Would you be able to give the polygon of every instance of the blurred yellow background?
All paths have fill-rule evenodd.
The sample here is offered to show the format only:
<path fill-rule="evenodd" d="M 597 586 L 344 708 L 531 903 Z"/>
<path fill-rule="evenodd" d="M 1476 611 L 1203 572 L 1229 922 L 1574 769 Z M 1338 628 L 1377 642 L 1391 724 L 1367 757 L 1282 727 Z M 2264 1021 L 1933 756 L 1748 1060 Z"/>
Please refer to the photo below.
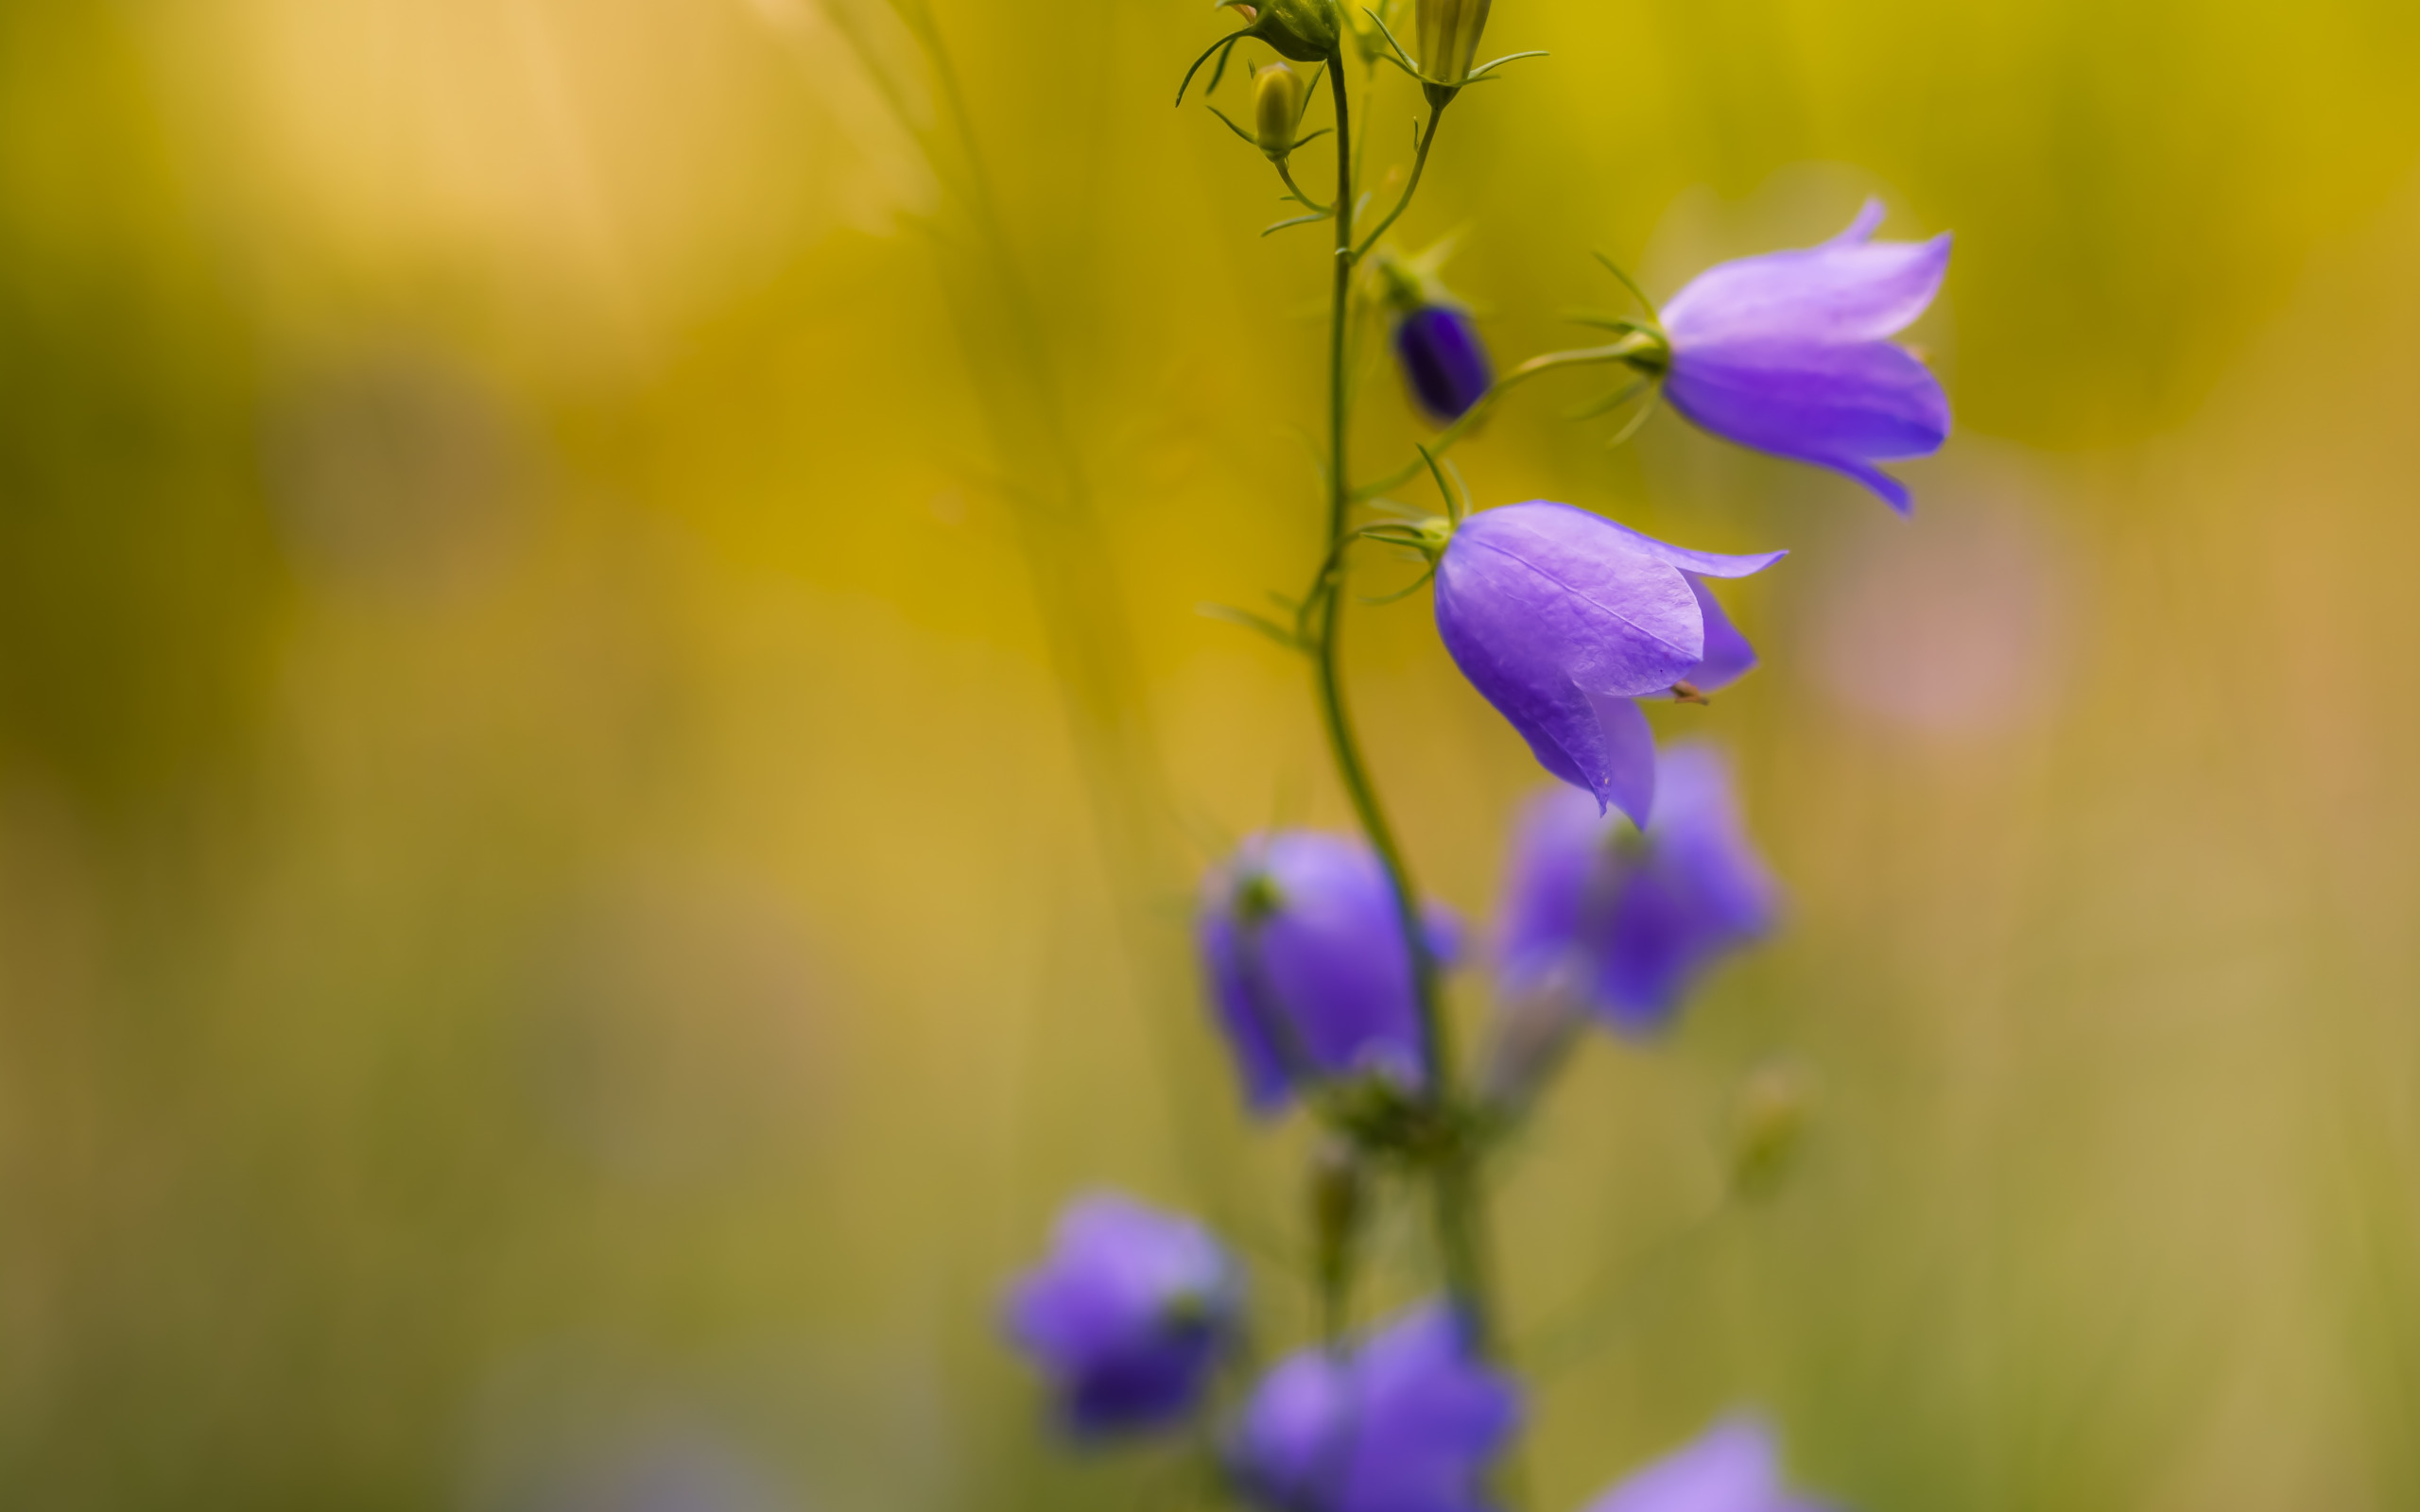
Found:
<path fill-rule="evenodd" d="M 1268 167 L 1173 87 L 1221 18 L 1161 0 L 936 5 L 996 215 L 986 211 L 918 29 L 867 0 L 16 0 L 0 9 L 0 1503 L 36 1508 L 773 1509 L 1177 1505 L 1196 1490 L 1167 1452 L 1069 1460 L 993 1329 L 996 1295 L 1069 1192 L 1103 1183 L 1215 1213 L 1253 1255 L 1266 1349 L 1300 1329 L 1293 1127 L 1247 1127 L 1184 950 L 1188 887 L 1219 845 L 1268 822 L 1343 823 L 1296 664 L 1195 607 L 1298 584 L 1316 553 L 1320 233 L 1255 234 L 1280 214 Z M 1714 706 L 1658 717 L 1732 746 L 1792 906 L 1780 939 L 1718 977 L 1665 1047 L 1591 1045 L 1505 1176 L 1497 1235 L 1517 1337 L 1583 1314 L 1580 1336 L 1545 1340 L 1526 1469 L 1533 1507 L 1560 1509 L 1738 1402 L 1772 1413 L 1806 1485 L 1869 1512 L 2420 1506 L 2420 638 L 2411 585 L 2420 518 L 2420 7 L 2147 0 L 1502 0 L 1488 50 L 1551 49 L 1455 108 L 1406 238 L 1464 233 L 1449 272 L 1502 361 L 1574 341 L 1561 310 L 1616 303 L 1600 247 L 1666 296 L 1706 260 L 1827 236 L 1873 191 L 1898 235 L 1958 233 L 1946 298 L 1918 331 L 1959 415 L 1905 524 L 1842 480 L 1727 451 L 1665 415 L 1620 450 L 1555 412 L 1595 394 L 1582 379 L 1534 385 L 1459 455 L 1481 503 L 1564 498 L 1698 547 L 1796 553 L 1733 597 L 1766 665 Z M 1484 920 L 1509 814 L 1542 775 L 1439 650 L 1423 598 L 1355 613 L 1354 694 L 1425 885 Z M 1822 1089 L 1806 1159 L 1770 1201 L 1720 1211 L 1716 1133 L 1743 1074 L 1784 1057 Z M 1360 455 L 1392 466 L 1415 434 L 1392 377 L 1371 370 Z M 1414 94 L 1379 83 L 1373 166 L 1402 156 Z"/>

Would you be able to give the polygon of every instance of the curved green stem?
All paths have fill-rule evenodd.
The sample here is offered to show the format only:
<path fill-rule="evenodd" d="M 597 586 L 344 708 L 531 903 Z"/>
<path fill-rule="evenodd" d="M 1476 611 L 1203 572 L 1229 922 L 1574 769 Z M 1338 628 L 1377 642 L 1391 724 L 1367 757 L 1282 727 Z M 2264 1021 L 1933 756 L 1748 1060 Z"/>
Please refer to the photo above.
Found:
<path fill-rule="evenodd" d="M 1320 204 L 1298 186 L 1293 179 L 1288 163 L 1282 159 L 1273 160 L 1275 167 L 1287 188 L 1296 200 L 1310 210 L 1321 215 L 1332 214 L 1333 206 Z"/>
<path fill-rule="evenodd" d="M 1425 455 L 1384 477 L 1356 489 L 1352 493 L 1357 502 L 1386 493 L 1417 478 L 1435 457 L 1440 456 L 1476 426 L 1506 392 L 1530 378 L 1560 368 L 1627 361 L 1657 349 L 1663 343 L 1653 335 L 1634 334 L 1605 346 L 1542 354 L 1526 360 L 1496 381 L 1471 407 L 1426 444 Z"/>
<path fill-rule="evenodd" d="M 1428 1081 L 1428 1106 L 1450 1125 L 1460 1124 L 1461 1100 L 1450 1029 L 1443 1010 L 1438 967 L 1419 911 L 1418 894 L 1399 842 L 1379 798 L 1351 718 L 1342 679 L 1343 553 L 1355 535 L 1349 519 L 1357 495 L 1349 477 L 1349 341 L 1353 270 L 1358 259 L 1353 223 L 1355 158 L 1346 89 L 1334 90 L 1338 173 L 1329 328 L 1327 558 L 1307 608 L 1314 631 L 1311 644 L 1320 713 L 1339 776 L 1358 822 L 1389 877 L 1397 919 L 1409 954 Z M 1474 1143 L 1451 1137 L 1428 1166 L 1433 1225 L 1447 1291 L 1468 1320 L 1481 1349 L 1492 1348 L 1494 1321 L 1481 1242 L 1481 1194 Z M 1417 167 L 1403 200 L 1378 228 L 1381 232 L 1401 213 L 1418 180 Z M 1419 151 L 1423 163 L 1435 133 L 1437 113 L 1433 112 Z M 1340 50 L 1328 63 L 1340 87 L 1343 75 Z"/>
<path fill-rule="evenodd" d="M 1379 239 L 1407 210 L 1418 189 L 1444 108 L 1443 104 L 1432 104 L 1426 126 L 1417 145 L 1413 164 L 1404 192 L 1393 208 L 1354 250 L 1353 258 L 1357 262 L 1367 254 Z"/>

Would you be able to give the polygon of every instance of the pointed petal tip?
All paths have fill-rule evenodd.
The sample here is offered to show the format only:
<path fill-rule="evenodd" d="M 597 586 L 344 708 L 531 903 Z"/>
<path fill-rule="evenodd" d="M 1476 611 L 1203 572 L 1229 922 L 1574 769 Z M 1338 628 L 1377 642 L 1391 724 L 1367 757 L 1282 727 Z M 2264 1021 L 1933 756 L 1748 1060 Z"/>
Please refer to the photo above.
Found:
<path fill-rule="evenodd" d="M 1865 199 L 1849 226 L 1832 240 L 1833 245 L 1861 244 L 1870 241 L 1888 213 L 1880 197 L 1869 195 Z"/>

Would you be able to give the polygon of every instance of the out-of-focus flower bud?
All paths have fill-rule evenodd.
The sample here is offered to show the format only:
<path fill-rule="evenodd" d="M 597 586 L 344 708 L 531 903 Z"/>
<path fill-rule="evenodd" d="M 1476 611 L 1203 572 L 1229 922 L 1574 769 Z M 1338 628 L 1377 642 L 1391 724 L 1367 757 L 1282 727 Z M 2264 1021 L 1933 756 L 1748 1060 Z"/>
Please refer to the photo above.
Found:
<path fill-rule="evenodd" d="M 1436 103 L 1437 85 L 1445 86 L 1446 97 L 1469 77 L 1489 14 L 1492 0 L 1418 0 L 1415 14 L 1420 65 L 1430 81 L 1431 100 Z"/>
<path fill-rule="evenodd" d="M 1253 81 L 1254 133 L 1259 146 L 1272 161 L 1283 162 L 1291 150 L 1305 100 L 1305 86 L 1300 75 L 1284 62 L 1273 62 L 1255 71 Z"/>
<path fill-rule="evenodd" d="M 1738 1091 L 1730 1121 L 1728 1160 L 1733 1190 L 1743 1197 L 1759 1198 L 1774 1193 L 1787 1176 L 1802 1147 L 1812 1112 L 1813 1100 L 1807 1076 L 1788 1064 L 1770 1064 L 1752 1073 Z"/>
<path fill-rule="evenodd" d="M 1345 19 L 1363 64 L 1374 64 L 1392 52 L 1386 32 L 1396 25 L 1400 0 L 1374 0 L 1364 5 L 1347 5 L 1344 9 Z"/>
<path fill-rule="evenodd" d="M 1111 1194 L 1097 1194 L 1069 1204 L 1057 1224 L 1051 1256 L 1019 1280 L 1008 1298 L 1005 1322 L 1011 1337 L 1053 1384 L 1062 1424 L 1080 1438 L 1167 1428 L 1191 1414 L 1236 1332 L 1241 1313 L 1241 1276 L 1222 1247 L 1197 1223 Z"/>
<path fill-rule="evenodd" d="M 1453 422 L 1478 404 L 1495 381 L 1492 360 L 1468 311 L 1438 278 L 1438 266 L 1451 249 L 1449 239 L 1413 257 L 1382 250 L 1372 260 L 1374 293 L 1394 312 L 1391 342 L 1407 384 L 1419 409 L 1440 427 Z"/>
<path fill-rule="evenodd" d="M 1476 405 L 1494 385 L 1494 370 L 1488 352 L 1467 312 L 1456 305 L 1425 305 L 1405 313 L 1395 323 L 1392 337 L 1399 365 L 1421 410 L 1439 426 L 1452 423 Z"/>

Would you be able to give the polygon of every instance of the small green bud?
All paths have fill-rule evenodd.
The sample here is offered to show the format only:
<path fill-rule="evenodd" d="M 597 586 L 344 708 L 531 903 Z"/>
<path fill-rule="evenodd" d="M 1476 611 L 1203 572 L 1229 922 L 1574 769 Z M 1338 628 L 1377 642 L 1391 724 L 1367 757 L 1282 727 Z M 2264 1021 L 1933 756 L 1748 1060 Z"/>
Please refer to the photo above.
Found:
<path fill-rule="evenodd" d="M 1741 1087 L 1734 1106 L 1729 1133 L 1729 1162 L 1734 1192 L 1751 1199 L 1768 1196 L 1780 1187 L 1795 1161 L 1811 1118 L 1813 1099 L 1807 1077 L 1795 1067 L 1774 1063 L 1754 1071 Z"/>
<path fill-rule="evenodd" d="M 1388 57 L 1392 50 L 1387 40 L 1387 29 L 1394 26 L 1399 0 L 1374 0 L 1367 4 L 1349 4 L 1344 7 L 1345 19 L 1361 60 L 1366 64 L 1374 64 Z M 1386 25 L 1383 28 L 1380 24 L 1381 17 Z"/>
<path fill-rule="evenodd" d="M 1238 0 L 1225 0 L 1222 8 L 1233 9 L 1252 22 L 1247 32 L 1288 59 L 1305 62 L 1323 60 L 1338 53 L 1340 40 L 1340 18 L 1337 0 L 1260 0 L 1256 5 Z"/>
<path fill-rule="evenodd" d="M 1367 1177 L 1362 1161 L 1349 1142 L 1331 1136 L 1323 1138 L 1315 1149 L 1312 1161 L 1309 1208 L 1314 1235 L 1315 1260 L 1323 1293 L 1340 1296 L 1352 1273 L 1368 1205 Z"/>
<path fill-rule="evenodd" d="M 1445 87 L 1446 97 L 1468 78 L 1489 14 L 1491 0 L 1416 0 L 1416 27 L 1419 61 L 1427 78 L 1435 82 L 1430 91 L 1433 100 L 1438 84 Z"/>
<path fill-rule="evenodd" d="M 1305 100 L 1305 87 L 1303 78 L 1288 64 L 1274 61 L 1255 71 L 1253 81 L 1255 139 L 1266 155 L 1275 162 L 1283 163 L 1291 150 Z"/>

